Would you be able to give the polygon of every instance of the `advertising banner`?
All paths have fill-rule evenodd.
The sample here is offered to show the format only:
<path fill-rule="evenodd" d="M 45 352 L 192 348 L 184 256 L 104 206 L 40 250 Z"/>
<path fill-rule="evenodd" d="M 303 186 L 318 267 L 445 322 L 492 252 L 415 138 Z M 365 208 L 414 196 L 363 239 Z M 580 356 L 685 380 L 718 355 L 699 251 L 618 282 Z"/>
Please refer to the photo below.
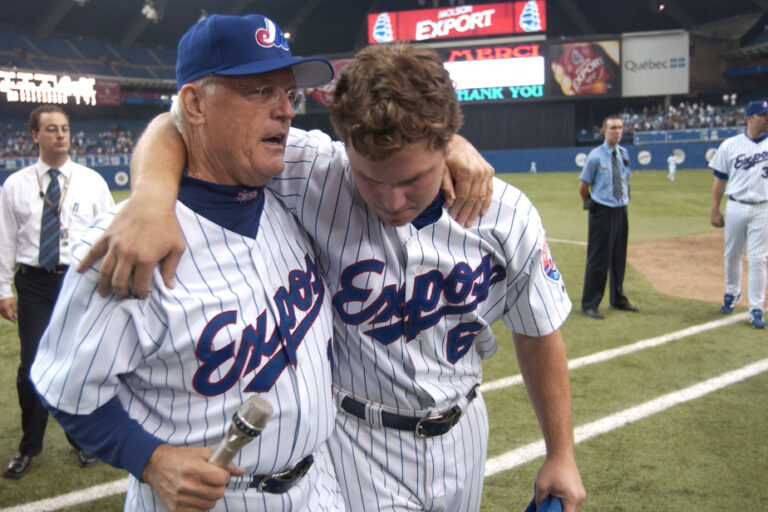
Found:
<path fill-rule="evenodd" d="M 556 44 L 550 44 L 550 50 L 549 69 L 547 77 L 547 85 L 548 94 L 553 97 L 598 96 L 617 96 L 621 93 L 620 52 L 619 40 L 596 41 Z"/>
<path fill-rule="evenodd" d="M 689 36 L 687 31 L 671 31 L 667 32 L 639 33 L 623 34 L 621 44 L 622 70 L 623 74 L 622 93 L 624 97 L 682 94 L 689 94 L 690 59 L 689 54 Z"/>
<path fill-rule="evenodd" d="M 97 104 L 102 105 L 106 105 L 117 106 L 121 105 L 121 91 L 119 83 L 115 81 L 97 80 L 95 84 L 96 98 Z"/>
<path fill-rule="evenodd" d="M 511 35 L 546 31 L 546 0 L 522 1 L 459 6 L 447 8 L 440 8 L 374 13 L 368 15 L 368 40 L 370 44 L 397 41 L 425 41 L 443 39 L 498 35 Z"/>

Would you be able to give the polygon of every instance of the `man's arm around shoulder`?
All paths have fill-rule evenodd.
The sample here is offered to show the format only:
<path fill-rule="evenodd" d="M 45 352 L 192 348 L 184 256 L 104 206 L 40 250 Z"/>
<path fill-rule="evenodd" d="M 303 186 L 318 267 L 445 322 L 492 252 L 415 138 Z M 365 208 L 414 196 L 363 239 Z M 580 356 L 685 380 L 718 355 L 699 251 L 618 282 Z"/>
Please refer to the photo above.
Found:
<path fill-rule="evenodd" d="M 78 271 L 82 272 L 103 256 L 98 288 L 103 297 L 108 295 L 113 287 L 119 296 L 135 295 L 142 298 L 147 296 L 152 273 L 158 261 L 162 260 L 161 274 L 166 285 L 173 287 L 173 275 L 179 260 L 185 249 L 184 239 L 175 215 L 175 204 L 178 194 L 180 177 L 186 162 L 186 150 L 180 135 L 173 124 L 169 114 L 161 114 L 151 122 L 137 144 L 131 162 L 132 196 L 99 241 L 94 245 L 78 267 Z"/>

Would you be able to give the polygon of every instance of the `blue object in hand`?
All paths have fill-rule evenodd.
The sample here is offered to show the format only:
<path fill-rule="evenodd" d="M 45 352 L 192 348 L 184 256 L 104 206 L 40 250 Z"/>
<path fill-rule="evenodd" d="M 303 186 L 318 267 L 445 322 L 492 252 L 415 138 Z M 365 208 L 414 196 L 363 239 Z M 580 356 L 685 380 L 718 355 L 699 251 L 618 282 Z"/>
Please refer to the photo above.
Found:
<path fill-rule="evenodd" d="M 538 508 L 536 507 L 535 500 L 535 490 L 536 488 L 534 483 L 534 497 L 529 504 L 525 510 L 525 512 L 562 512 L 562 503 L 560 498 L 549 495 L 544 499 Z"/>

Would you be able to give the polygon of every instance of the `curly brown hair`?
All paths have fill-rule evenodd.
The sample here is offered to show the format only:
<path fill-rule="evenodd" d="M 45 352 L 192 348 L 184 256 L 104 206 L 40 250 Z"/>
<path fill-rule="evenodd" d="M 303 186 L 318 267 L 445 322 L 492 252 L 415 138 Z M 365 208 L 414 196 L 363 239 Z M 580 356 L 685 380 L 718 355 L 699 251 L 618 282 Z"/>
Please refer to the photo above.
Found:
<path fill-rule="evenodd" d="M 363 157 L 376 161 L 386 158 L 409 143 L 426 140 L 428 149 L 443 150 L 461 125 L 463 118 L 451 79 L 440 58 L 432 49 L 402 43 L 372 45 L 360 51 L 355 60 L 346 66 L 340 76 L 330 110 L 330 118 L 337 135 Z"/>

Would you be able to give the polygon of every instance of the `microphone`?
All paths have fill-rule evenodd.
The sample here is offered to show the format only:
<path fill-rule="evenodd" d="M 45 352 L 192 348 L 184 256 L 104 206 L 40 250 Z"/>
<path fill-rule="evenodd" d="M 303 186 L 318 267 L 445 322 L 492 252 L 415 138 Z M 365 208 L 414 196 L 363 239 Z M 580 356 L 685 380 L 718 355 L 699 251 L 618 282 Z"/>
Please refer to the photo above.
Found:
<path fill-rule="evenodd" d="M 226 467 L 240 449 L 262 432 L 273 413 L 272 407 L 268 400 L 260 395 L 253 395 L 245 401 L 233 415 L 231 423 L 228 428 L 226 435 L 215 450 L 208 462 L 221 467 Z"/>

